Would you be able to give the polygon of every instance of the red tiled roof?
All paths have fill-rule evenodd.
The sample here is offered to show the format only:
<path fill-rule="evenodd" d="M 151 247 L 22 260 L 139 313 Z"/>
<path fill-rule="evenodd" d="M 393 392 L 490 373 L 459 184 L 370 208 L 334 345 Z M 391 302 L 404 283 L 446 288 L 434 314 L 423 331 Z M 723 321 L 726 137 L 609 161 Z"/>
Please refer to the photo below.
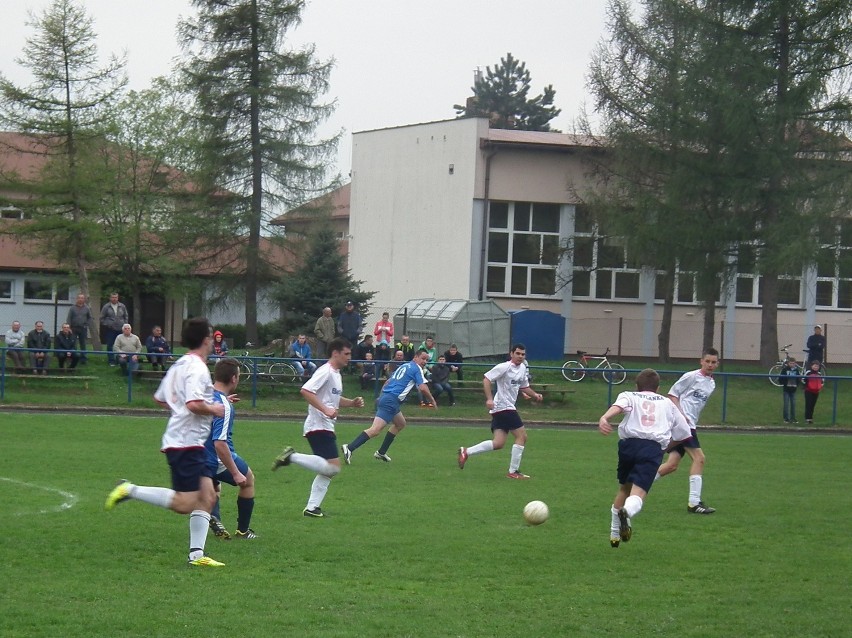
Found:
<path fill-rule="evenodd" d="M 331 219 L 348 219 L 350 215 L 350 199 L 351 183 L 347 183 L 324 195 L 314 199 L 296 208 L 286 212 L 273 220 L 270 224 L 277 225 L 286 225 L 287 223 L 308 221 L 314 218 L 318 212 L 329 211 Z"/>

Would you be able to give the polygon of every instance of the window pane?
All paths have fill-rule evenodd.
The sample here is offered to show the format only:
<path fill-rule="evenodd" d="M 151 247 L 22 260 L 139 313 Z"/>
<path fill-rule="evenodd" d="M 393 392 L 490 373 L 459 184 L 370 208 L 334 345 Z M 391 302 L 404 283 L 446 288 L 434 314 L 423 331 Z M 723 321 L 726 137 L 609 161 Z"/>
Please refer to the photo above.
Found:
<path fill-rule="evenodd" d="M 530 212 L 531 204 L 528 202 L 516 202 L 514 205 L 514 222 L 513 226 L 514 230 L 523 231 L 528 231 L 530 228 Z"/>
<path fill-rule="evenodd" d="M 490 206 L 489 225 L 490 228 L 507 228 L 508 222 L 508 203 L 502 202 L 491 202 Z"/>
<path fill-rule="evenodd" d="M 505 293 L 505 268 L 497 266 L 489 266 L 487 270 L 487 292 L 492 293 Z"/>
<path fill-rule="evenodd" d="M 592 233 L 594 230 L 594 220 L 588 208 L 584 206 L 575 206 L 575 213 L 574 228 L 575 232 L 586 233 Z"/>
<path fill-rule="evenodd" d="M 816 305 L 821 306 L 831 306 L 833 302 L 833 295 L 834 283 L 829 281 L 818 281 L 816 285 Z"/>
<path fill-rule="evenodd" d="M 840 246 L 845 247 L 852 247 L 852 220 L 848 219 L 842 219 L 840 222 Z"/>
<path fill-rule="evenodd" d="M 840 252 L 839 264 L 839 277 L 843 279 L 848 279 L 852 278 L 852 250 L 844 250 Z"/>
<path fill-rule="evenodd" d="M 12 281 L 8 280 L 2 280 L 0 283 L 0 299 L 12 299 Z"/>
<path fill-rule="evenodd" d="M 838 281 L 838 299 L 837 308 L 852 308 L 852 282 L 845 280 Z"/>
<path fill-rule="evenodd" d="M 555 235 L 544 235 L 542 238 L 542 250 L 541 263 L 543 264 L 556 266 L 559 262 L 560 254 L 559 237 Z"/>
<path fill-rule="evenodd" d="M 599 270 L 596 274 L 596 283 L 595 298 L 610 299 L 612 296 L 612 271 L 601 271 Z"/>
<path fill-rule="evenodd" d="M 779 279 L 778 302 L 780 304 L 800 305 L 800 291 L 801 285 L 799 279 Z"/>
<path fill-rule="evenodd" d="M 835 250 L 832 248 L 823 248 L 818 251 L 817 260 L 817 277 L 835 277 Z"/>
<path fill-rule="evenodd" d="M 622 272 L 615 275 L 615 298 L 637 299 L 639 296 L 639 273 L 626 273 Z"/>
<path fill-rule="evenodd" d="M 679 274 L 678 277 L 677 302 L 690 303 L 694 301 L 694 275 L 690 273 L 686 273 L 684 274 Z"/>
<path fill-rule="evenodd" d="M 736 285 L 736 302 L 741 303 L 753 303 L 753 293 L 754 279 L 750 277 L 738 277 Z"/>
<path fill-rule="evenodd" d="M 547 204 L 537 203 L 533 205 L 533 213 L 532 230 L 534 231 L 558 233 L 560 225 L 559 212 L 560 208 L 558 204 Z"/>
<path fill-rule="evenodd" d="M 68 284 L 57 284 L 56 291 L 56 299 L 59 301 L 70 301 L 70 290 Z"/>
<path fill-rule="evenodd" d="M 575 270 L 573 274 L 572 291 L 572 295 L 576 297 L 586 297 L 590 296 L 590 285 L 591 273 L 587 271 L 577 271 Z"/>
<path fill-rule="evenodd" d="M 737 271 L 741 274 L 755 274 L 755 260 L 756 260 L 754 248 L 749 245 L 740 245 L 738 250 L 737 263 Z"/>
<path fill-rule="evenodd" d="M 513 247 L 512 262 L 517 263 L 536 264 L 540 263 L 540 236 L 527 234 L 515 234 L 513 238 Z"/>
<path fill-rule="evenodd" d="M 589 237 L 575 237 L 573 239 L 573 265 L 576 267 L 582 267 L 591 268 L 593 265 L 593 239 Z"/>
<path fill-rule="evenodd" d="M 24 282 L 24 295 L 25 299 L 36 300 L 53 300 L 53 291 L 52 284 L 44 282 L 34 281 L 27 281 Z"/>
<path fill-rule="evenodd" d="M 489 262 L 507 263 L 508 259 L 508 233 L 489 232 L 488 259 Z"/>
<path fill-rule="evenodd" d="M 820 244 L 834 245 L 837 240 L 837 225 L 835 220 L 828 219 L 830 220 L 823 220 L 818 224 L 817 231 L 818 240 Z"/>
<path fill-rule="evenodd" d="M 666 276 L 662 274 L 657 274 L 655 278 L 655 291 L 654 296 L 655 300 L 665 301 L 668 292 L 666 284 Z"/>
<path fill-rule="evenodd" d="M 622 268 L 624 265 L 624 251 L 622 247 L 617 245 L 607 245 L 610 240 L 598 239 L 598 249 L 597 264 L 598 268 Z"/>
<path fill-rule="evenodd" d="M 555 270 L 551 269 L 537 269 L 531 269 L 531 285 L 530 294 L 551 295 L 555 294 Z"/>
<path fill-rule="evenodd" d="M 525 295 L 528 293 L 527 284 L 527 278 L 528 268 L 525 267 L 513 266 L 511 272 L 511 295 Z"/>

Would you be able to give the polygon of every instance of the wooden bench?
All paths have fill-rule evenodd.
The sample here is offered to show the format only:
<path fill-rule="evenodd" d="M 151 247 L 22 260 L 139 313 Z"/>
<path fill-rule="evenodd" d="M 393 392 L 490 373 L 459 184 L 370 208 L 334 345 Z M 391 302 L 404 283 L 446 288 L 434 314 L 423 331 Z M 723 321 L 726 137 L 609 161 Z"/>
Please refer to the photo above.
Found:
<path fill-rule="evenodd" d="M 87 391 L 89 388 L 89 382 L 99 380 L 97 376 L 80 375 L 69 372 L 63 372 L 58 369 L 49 370 L 47 375 L 8 373 L 5 376 L 6 379 L 20 379 L 22 387 L 26 387 L 28 381 L 35 381 L 39 382 L 47 380 L 50 381 L 77 381 L 81 382 Z"/>

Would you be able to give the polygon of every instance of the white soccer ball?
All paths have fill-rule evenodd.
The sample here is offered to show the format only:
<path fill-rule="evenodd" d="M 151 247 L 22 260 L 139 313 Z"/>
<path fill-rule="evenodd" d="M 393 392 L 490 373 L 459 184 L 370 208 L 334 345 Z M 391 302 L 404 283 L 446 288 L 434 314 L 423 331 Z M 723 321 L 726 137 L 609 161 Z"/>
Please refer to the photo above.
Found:
<path fill-rule="evenodd" d="M 545 522 L 549 516 L 549 511 L 548 507 L 544 502 L 537 500 L 528 503 L 523 510 L 523 516 L 527 523 L 531 525 L 539 525 Z"/>

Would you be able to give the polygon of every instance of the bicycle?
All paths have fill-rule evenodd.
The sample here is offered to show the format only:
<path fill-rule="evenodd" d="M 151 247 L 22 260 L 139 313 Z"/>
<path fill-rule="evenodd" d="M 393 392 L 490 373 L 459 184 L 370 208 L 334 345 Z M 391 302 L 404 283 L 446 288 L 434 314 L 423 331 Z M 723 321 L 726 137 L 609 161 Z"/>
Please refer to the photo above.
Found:
<path fill-rule="evenodd" d="M 260 379 L 283 383 L 288 382 L 296 382 L 301 379 L 294 366 L 286 361 L 274 361 L 274 353 L 263 354 L 259 357 L 251 355 L 248 351 L 245 351 L 239 361 L 241 376 L 250 377 L 256 374 Z M 259 361 L 259 359 L 273 359 L 268 361 Z"/>
<path fill-rule="evenodd" d="M 784 353 L 784 358 L 771 366 L 768 372 L 768 377 L 771 384 L 777 387 L 781 387 L 782 383 L 778 380 L 782 371 L 791 359 L 788 349 L 794 344 L 788 344 L 779 349 L 779 351 Z M 824 363 L 820 362 L 820 373 L 825 375 L 826 369 Z M 807 362 L 799 368 L 805 368 L 800 371 L 804 373 L 809 366 L 807 366 Z M 808 352 L 806 349 L 804 352 Z"/>
<path fill-rule="evenodd" d="M 570 382 L 578 382 L 583 380 L 587 374 L 599 374 L 609 383 L 616 385 L 623 383 L 626 379 L 627 375 L 622 365 L 608 361 L 607 355 L 611 352 L 608 347 L 603 355 L 589 355 L 585 352 L 578 350 L 579 361 L 575 360 L 567 361 L 561 368 L 563 377 Z M 597 365 L 591 366 L 590 363 L 597 361 Z"/>

